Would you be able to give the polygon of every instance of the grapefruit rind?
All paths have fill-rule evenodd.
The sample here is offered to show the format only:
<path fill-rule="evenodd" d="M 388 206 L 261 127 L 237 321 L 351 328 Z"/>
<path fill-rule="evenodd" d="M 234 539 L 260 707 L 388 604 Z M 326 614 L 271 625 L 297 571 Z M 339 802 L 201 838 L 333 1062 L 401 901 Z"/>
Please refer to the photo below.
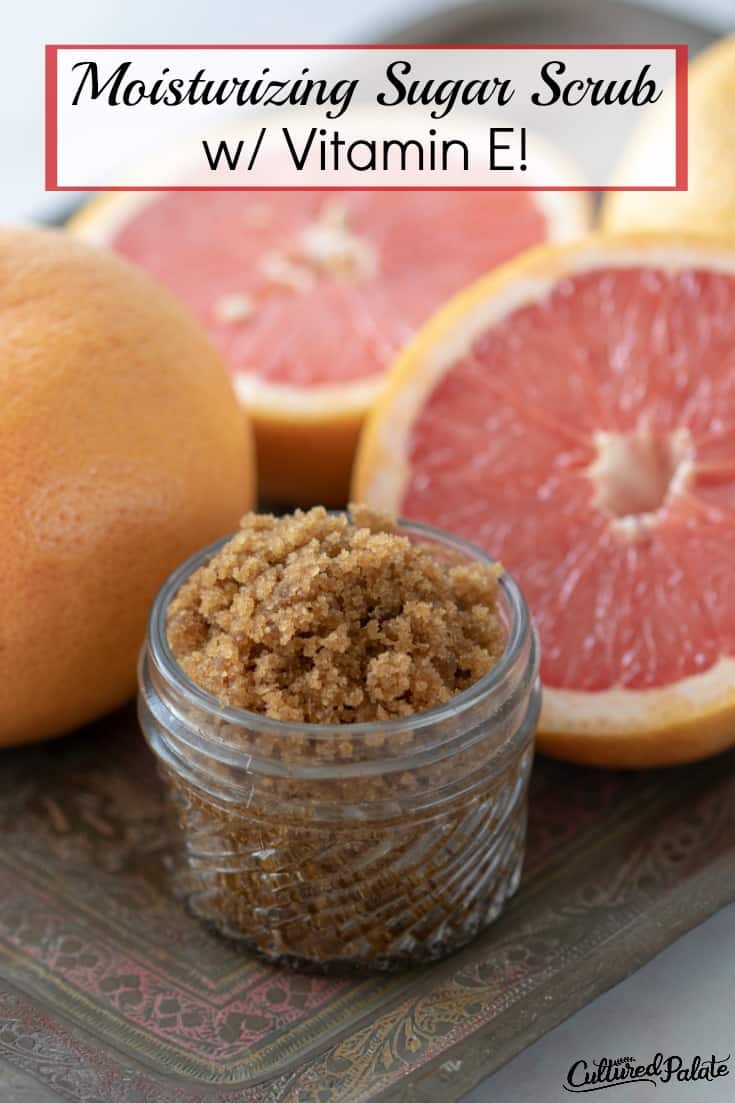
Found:
<path fill-rule="evenodd" d="M 735 242 L 719 241 L 696 233 L 642 232 L 621 235 L 594 234 L 577 243 L 540 245 L 501 266 L 451 299 L 416 335 L 398 358 L 363 430 L 353 473 L 352 499 L 399 513 L 408 472 L 408 450 L 411 427 L 431 391 L 451 365 L 463 356 L 478 337 L 522 305 L 543 298 L 560 278 L 600 268 L 648 265 L 669 271 L 700 266 L 735 275 Z M 670 685 L 639 690 L 617 687 L 595 692 L 545 687 L 537 742 L 541 751 L 560 758 L 585 764 L 629 768 L 670 765 L 698 760 L 735 745 L 735 658 L 723 655 L 713 667 Z"/>
<path fill-rule="evenodd" d="M 634 768 L 680 764 L 710 756 L 735 745 L 735 658 L 723 657 L 709 670 L 689 676 L 671 686 L 633 691 L 618 687 L 597 693 L 559 689 L 545 689 L 541 725 L 537 741 L 540 751 L 568 760 L 594 765 Z"/>
<path fill-rule="evenodd" d="M 237 403 L 223 362 L 200 328 L 194 325 L 172 296 L 122 258 L 99 253 L 58 230 L 5 227 L 0 232 L 0 412 L 3 491 L 0 497 L 0 524 L 3 673 L 0 745 L 22 744 L 65 733 L 123 704 L 135 692 L 135 665 L 151 601 L 171 570 L 199 547 L 231 530 L 253 504 L 255 487 L 251 432 L 245 413 Z"/>

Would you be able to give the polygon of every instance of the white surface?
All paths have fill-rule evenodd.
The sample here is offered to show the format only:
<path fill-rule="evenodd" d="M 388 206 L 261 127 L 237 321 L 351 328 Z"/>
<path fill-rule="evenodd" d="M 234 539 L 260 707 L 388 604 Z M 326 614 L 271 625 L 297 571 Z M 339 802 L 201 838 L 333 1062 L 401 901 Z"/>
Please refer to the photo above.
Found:
<path fill-rule="evenodd" d="M 373 0 L 356 15 L 354 7 L 343 0 L 268 0 L 257 3 L 229 0 L 131 0 L 116 4 L 90 0 L 25 0 L 12 6 L 5 0 L 1 54 L 5 93 L 0 99 L 0 133 L 2 137 L 2 183 L 0 187 L 0 219 L 19 222 L 67 208 L 70 196 L 46 196 L 43 190 L 43 44 L 47 42 L 258 41 L 370 41 L 385 27 L 393 27 L 431 9 L 451 6 L 438 0 Z M 476 1089 L 468 1098 L 474 1103 L 549 1103 L 573 1098 L 560 1088 L 569 1065 L 579 1057 L 632 1056 L 649 1059 L 658 1051 L 685 1055 L 735 1052 L 735 906 L 722 913 L 679 942 L 630 979 L 577 1014 Z M 652 1099 L 715 1103 L 735 1100 L 735 1060 L 732 1074 L 717 1083 L 619 1087 L 605 1095 L 594 1093 L 583 1098 L 615 1103 L 648 1103 Z M 683 14 L 694 10 L 720 28 L 735 26 L 735 0 L 650 0 Z"/>
<path fill-rule="evenodd" d="M 576 1098 L 603 1103 L 733 1103 L 735 1093 L 735 906 L 731 906 L 674 944 L 622 984 L 602 996 L 535 1044 L 464 1098 L 463 1103 L 567 1103 Z M 629 1056 L 648 1064 L 657 1053 L 681 1055 L 687 1065 L 696 1053 L 707 1061 L 713 1053 L 719 1058 L 731 1055 L 729 1075 L 714 1082 L 625 1085 L 577 1096 L 561 1088 L 568 1071 L 574 1061 Z"/>

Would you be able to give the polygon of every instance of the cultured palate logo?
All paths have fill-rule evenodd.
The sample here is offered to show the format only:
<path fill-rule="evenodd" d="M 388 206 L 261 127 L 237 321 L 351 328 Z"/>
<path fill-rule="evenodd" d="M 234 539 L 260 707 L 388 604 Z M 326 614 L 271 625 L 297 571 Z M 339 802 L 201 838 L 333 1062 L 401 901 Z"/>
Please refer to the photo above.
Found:
<path fill-rule="evenodd" d="M 729 1074 L 730 1053 L 721 1058 L 712 1053 L 708 1058 L 696 1055 L 689 1060 L 675 1054 L 666 1056 L 659 1052 L 646 1064 L 632 1057 L 604 1058 L 589 1061 L 584 1059 L 576 1060 L 569 1068 L 563 1087 L 565 1091 L 572 1093 L 588 1093 L 632 1083 L 645 1083 L 655 1086 L 678 1082 L 700 1083 L 716 1080 Z"/>

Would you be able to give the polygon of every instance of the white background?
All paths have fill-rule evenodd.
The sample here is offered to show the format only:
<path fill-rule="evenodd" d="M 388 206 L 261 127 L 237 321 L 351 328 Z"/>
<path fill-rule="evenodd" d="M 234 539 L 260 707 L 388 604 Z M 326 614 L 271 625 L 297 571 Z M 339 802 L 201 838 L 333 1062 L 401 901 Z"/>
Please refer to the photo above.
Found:
<path fill-rule="evenodd" d="M 182 42 L 223 41 L 371 41 L 430 9 L 451 6 L 451 0 L 373 0 L 358 10 L 343 0 L 260 0 L 256 4 L 235 0 L 137 0 L 114 3 L 85 0 L 2 0 L 0 52 L 3 68 L 3 94 L 0 98 L 0 135 L 1 139 L 0 216 L 6 222 L 53 215 L 70 207 L 70 197 L 43 193 L 43 43 L 48 42 L 141 42 L 171 39 Z M 610 1092 L 612 1103 L 734 1103 L 735 1088 L 735 907 L 731 907 L 674 945 L 652 963 L 556 1029 L 472 1093 L 471 1103 L 570 1103 L 560 1086 L 569 1066 L 578 1057 L 612 1053 L 650 1055 L 660 1048 L 686 1053 L 733 1052 L 733 1074 L 713 1085 L 655 1088 L 645 1085 L 617 1088 Z M 660 6 L 709 19 L 714 27 L 735 29 L 735 0 L 650 0 Z M 15 1098 L 35 1103 L 44 1096 L 24 1086 Z"/>

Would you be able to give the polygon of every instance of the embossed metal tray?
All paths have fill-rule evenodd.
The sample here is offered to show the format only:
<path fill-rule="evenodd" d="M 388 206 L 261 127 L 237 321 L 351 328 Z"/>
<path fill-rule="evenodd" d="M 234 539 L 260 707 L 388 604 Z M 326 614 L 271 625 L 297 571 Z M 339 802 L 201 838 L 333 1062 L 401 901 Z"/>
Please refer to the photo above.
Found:
<path fill-rule="evenodd" d="M 630 774 L 580 769 L 540 760 L 534 772 L 527 866 L 521 890 L 499 922 L 470 947 L 439 965 L 395 977 L 350 980 L 292 975 L 263 964 L 204 930 L 167 893 L 161 863 L 164 840 L 161 798 L 154 766 L 130 708 L 57 744 L 4 752 L 0 777 L 0 1060 L 15 1068 L 15 1081 L 40 1080 L 36 1092 L 21 1087 L 1 1100 L 73 1100 L 98 1103 L 352 1103 L 365 1100 L 451 1101 L 534 1039 L 735 896 L 735 755 L 686 769 Z"/>
<path fill-rule="evenodd" d="M 255 1103 L 450 1103 L 537 1038 L 735 897 L 735 753 L 698 766 L 641 774 L 609 773 L 538 761 L 532 784 L 528 858 L 521 890 L 501 920 L 463 952 L 438 965 L 394 978 L 352 980 L 295 976 L 267 967 L 206 932 L 168 896 L 162 865 L 164 841 L 160 787 L 131 708 L 58 743 L 0 753 L 0 1100 L 4 1103 Z M 687 41 L 695 51 L 712 39 L 711 30 L 636 5 L 584 0 L 483 0 L 454 8 L 387 36 L 392 41 Z"/>

